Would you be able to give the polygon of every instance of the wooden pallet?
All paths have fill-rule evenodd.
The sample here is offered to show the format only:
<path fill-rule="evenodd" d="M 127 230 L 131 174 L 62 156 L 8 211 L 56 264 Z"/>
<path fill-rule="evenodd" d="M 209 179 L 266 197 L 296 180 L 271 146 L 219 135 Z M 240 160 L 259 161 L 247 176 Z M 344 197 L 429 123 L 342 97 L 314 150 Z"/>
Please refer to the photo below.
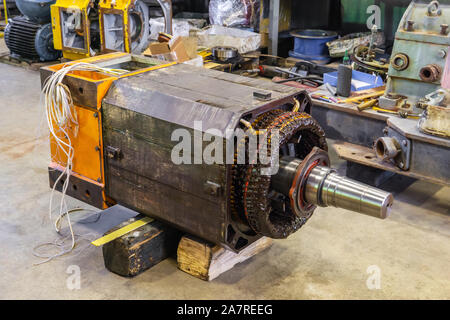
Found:
<path fill-rule="evenodd" d="M 264 237 L 251 244 L 247 247 L 238 253 L 232 251 L 192 236 L 183 236 L 178 246 L 177 255 L 178 268 L 183 271 L 193 276 L 203 280 L 210 281 L 227 271 L 231 269 L 237 264 L 245 261 L 268 248 L 272 245 L 273 241 L 272 239 Z"/>
<path fill-rule="evenodd" d="M 28 60 L 22 59 L 18 59 L 11 56 L 9 52 L 2 52 L 4 53 L 0 53 L 0 62 L 3 63 L 16 66 L 22 67 L 28 70 L 38 71 L 41 67 L 52 65 L 56 64 L 61 63 L 61 60 L 58 60 L 46 62 L 39 62 Z"/>

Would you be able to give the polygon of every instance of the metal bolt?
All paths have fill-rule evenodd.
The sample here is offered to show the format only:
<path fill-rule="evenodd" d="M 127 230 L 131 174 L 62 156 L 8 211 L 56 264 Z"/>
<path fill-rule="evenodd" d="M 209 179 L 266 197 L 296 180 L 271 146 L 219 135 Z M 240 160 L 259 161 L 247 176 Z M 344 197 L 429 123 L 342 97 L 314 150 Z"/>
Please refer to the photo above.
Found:
<path fill-rule="evenodd" d="M 400 162 L 398 166 L 401 168 L 405 167 L 404 166 L 404 163 L 402 162 Z"/>
<path fill-rule="evenodd" d="M 95 149 L 97 151 L 101 150 L 100 149 L 99 146 L 96 146 Z"/>
<path fill-rule="evenodd" d="M 384 135 L 388 135 L 388 130 L 389 129 L 385 128 L 383 130 Z"/>
<path fill-rule="evenodd" d="M 408 20 L 407 23 L 407 31 L 411 32 L 414 31 L 414 24 L 415 22 L 411 20 Z"/>
<path fill-rule="evenodd" d="M 439 32 L 443 35 L 447 35 L 448 33 L 448 24 L 441 24 L 440 26 L 441 28 L 441 32 Z"/>
<path fill-rule="evenodd" d="M 403 146 L 407 146 L 408 142 L 405 140 L 402 141 Z"/>
<path fill-rule="evenodd" d="M 96 118 L 98 118 L 98 113 L 96 111 L 93 116 Z"/>

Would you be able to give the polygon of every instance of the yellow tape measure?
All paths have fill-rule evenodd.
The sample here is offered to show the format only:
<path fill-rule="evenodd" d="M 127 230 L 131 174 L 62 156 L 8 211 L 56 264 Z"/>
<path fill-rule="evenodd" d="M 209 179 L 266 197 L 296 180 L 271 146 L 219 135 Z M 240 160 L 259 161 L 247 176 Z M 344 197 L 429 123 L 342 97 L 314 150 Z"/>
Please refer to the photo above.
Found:
<path fill-rule="evenodd" d="M 134 222 L 117 230 L 106 235 L 90 243 L 98 247 L 110 242 L 126 234 L 139 228 L 140 227 L 152 222 L 155 220 L 149 217 L 144 217 L 144 218 Z"/>

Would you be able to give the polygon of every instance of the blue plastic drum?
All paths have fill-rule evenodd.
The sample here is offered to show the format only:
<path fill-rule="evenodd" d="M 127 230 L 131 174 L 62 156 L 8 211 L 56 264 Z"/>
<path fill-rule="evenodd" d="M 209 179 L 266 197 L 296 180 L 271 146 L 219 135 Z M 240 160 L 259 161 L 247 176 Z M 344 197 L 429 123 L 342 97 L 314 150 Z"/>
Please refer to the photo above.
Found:
<path fill-rule="evenodd" d="M 289 55 L 294 58 L 311 61 L 321 64 L 328 63 L 330 60 L 328 48 L 326 45 L 327 42 L 334 40 L 338 38 L 338 34 L 332 31 L 307 29 L 293 32 L 290 34 L 295 38 L 294 43 L 294 50 L 289 51 Z"/>

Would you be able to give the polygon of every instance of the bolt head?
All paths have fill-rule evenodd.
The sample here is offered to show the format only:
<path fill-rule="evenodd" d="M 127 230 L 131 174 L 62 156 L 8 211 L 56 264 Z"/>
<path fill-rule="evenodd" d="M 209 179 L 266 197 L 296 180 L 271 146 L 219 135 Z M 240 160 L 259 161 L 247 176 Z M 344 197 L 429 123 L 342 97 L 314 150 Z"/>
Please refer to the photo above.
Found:
<path fill-rule="evenodd" d="M 414 31 L 414 23 L 416 23 L 412 20 L 408 20 L 407 23 L 407 31 Z"/>

